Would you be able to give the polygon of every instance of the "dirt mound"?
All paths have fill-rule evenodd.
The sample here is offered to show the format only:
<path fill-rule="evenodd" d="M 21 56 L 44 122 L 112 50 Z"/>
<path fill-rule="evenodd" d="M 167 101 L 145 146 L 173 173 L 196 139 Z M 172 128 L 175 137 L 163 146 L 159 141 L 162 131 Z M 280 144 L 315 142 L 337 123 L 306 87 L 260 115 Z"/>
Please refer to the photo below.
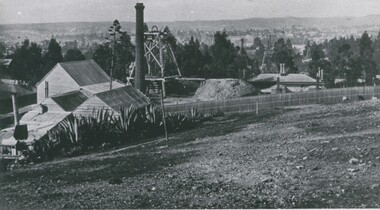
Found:
<path fill-rule="evenodd" d="M 256 95 L 260 92 L 255 87 L 244 81 L 239 79 L 208 79 L 202 87 L 198 88 L 194 96 L 197 99 L 202 101 L 213 100 L 217 100 L 247 96 L 252 95 Z"/>

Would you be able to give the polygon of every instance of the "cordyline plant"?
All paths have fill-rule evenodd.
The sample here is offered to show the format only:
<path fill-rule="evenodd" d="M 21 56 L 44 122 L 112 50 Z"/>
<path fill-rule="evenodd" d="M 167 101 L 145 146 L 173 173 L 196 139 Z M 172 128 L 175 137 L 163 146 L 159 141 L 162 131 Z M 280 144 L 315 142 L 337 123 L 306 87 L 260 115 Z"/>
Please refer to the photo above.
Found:
<path fill-rule="evenodd" d="M 130 108 L 126 109 L 122 107 L 116 114 L 113 110 L 107 109 L 93 110 L 92 116 L 75 116 L 71 115 L 63 120 L 60 124 L 53 129 L 43 138 L 35 142 L 33 147 L 33 151 L 29 152 L 31 157 L 43 159 L 50 159 L 56 156 L 70 156 L 79 155 L 91 150 L 104 148 L 110 146 L 125 144 L 132 144 L 142 139 L 156 136 L 163 135 L 163 121 L 162 116 L 158 110 L 153 105 L 149 105 L 141 109 Z M 170 113 L 165 116 L 169 132 L 180 131 L 192 128 L 207 119 L 204 115 L 199 113 L 196 109 L 191 109 L 188 115 Z"/>

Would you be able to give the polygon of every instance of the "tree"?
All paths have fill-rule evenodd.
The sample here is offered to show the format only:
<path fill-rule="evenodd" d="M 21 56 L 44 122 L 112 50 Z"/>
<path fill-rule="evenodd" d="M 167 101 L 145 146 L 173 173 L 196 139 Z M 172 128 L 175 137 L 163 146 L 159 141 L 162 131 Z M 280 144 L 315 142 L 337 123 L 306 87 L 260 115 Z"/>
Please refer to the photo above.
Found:
<path fill-rule="evenodd" d="M 120 41 L 116 42 L 114 48 L 114 62 L 113 77 L 122 81 L 126 81 L 127 71 L 130 63 L 134 61 L 134 46 L 131 42 L 131 39 L 127 32 L 121 32 Z M 111 65 L 112 53 L 112 49 L 109 42 L 101 45 L 98 45 L 92 57 L 97 64 L 102 67 L 102 69 L 110 76 Z"/>
<path fill-rule="evenodd" d="M 0 59 L 4 58 L 6 49 L 5 44 L 2 42 L 0 42 Z M 6 71 L 7 70 L 3 64 L 4 63 L 0 62 L 0 74 Z"/>
<path fill-rule="evenodd" d="M 296 73 L 298 72 L 298 68 L 295 66 L 294 62 L 293 51 L 292 46 L 290 40 L 287 40 L 285 44 L 285 42 L 283 38 L 280 38 L 275 44 L 274 46 L 273 59 L 279 71 L 280 65 L 282 63 L 284 63 L 286 68 L 288 71 L 288 73 Z"/>
<path fill-rule="evenodd" d="M 3 58 L 4 58 L 6 51 L 6 47 L 4 43 L 2 42 L 0 42 L 0 59 Z"/>
<path fill-rule="evenodd" d="M 173 50 L 175 53 L 177 46 L 177 40 L 173 34 L 171 32 L 168 26 L 166 26 L 163 31 L 164 32 L 166 32 L 168 36 L 167 37 L 166 42 L 168 42 L 170 46 Z"/>
<path fill-rule="evenodd" d="M 238 75 L 237 69 L 235 67 L 234 62 L 237 55 L 236 49 L 231 42 L 227 38 L 226 32 L 221 32 L 217 31 L 214 36 L 214 44 L 210 48 L 210 54 L 212 58 L 212 62 L 210 66 L 211 68 L 211 76 L 216 78 L 233 77 L 237 77 Z"/>
<path fill-rule="evenodd" d="M 93 58 L 96 63 L 109 75 L 110 73 L 111 64 L 112 50 L 109 44 L 101 44 L 103 45 L 98 45 L 93 55 Z"/>
<path fill-rule="evenodd" d="M 363 60 L 359 57 L 355 56 L 357 57 L 353 57 L 348 60 L 348 65 L 345 67 L 344 72 L 346 80 L 346 85 L 349 86 L 357 86 L 358 84 L 358 79 L 362 77 L 363 77 Z"/>
<path fill-rule="evenodd" d="M 237 54 L 234 60 L 235 67 L 233 68 L 236 69 L 238 71 L 237 74 L 232 74 L 231 76 L 236 78 L 236 77 L 240 78 L 245 79 L 248 77 L 253 76 L 254 74 L 252 67 L 252 65 L 249 69 L 248 67 L 251 62 L 251 60 L 250 60 L 244 50 L 243 53 L 237 53 Z M 234 72 L 236 72 L 235 70 Z"/>
<path fill-rule="evenodd" d="M 26 38 L 21 46 L 17 47 L 14 53 L 11 58 L 13 59 L 12 63 L 10 67 L 11 76 L 19 80 L 22 80 L 33 83 L 33 84 L 39 81 L 43 77 L 42 66 L 42 50 L 38 47 L 36 43 L 31 43 Z"/>
<path fill-rule="evenodd" d="M 200 50 L 200 44 L 198 40 L 194 40 L 194 36 L 191 36 L 190 41 L 183 46 L 183 48 L 182 53 L 177 53 L 181 56 L 178 56 L 178 60 L 181 71 L 184 76 L 189 77 L 201 77 L 205 76 L 203 72 L 202 73 L 202 68 L 204 64 L 203 56 Z"/>
<path fill-rule="evenodd" d="M 253 75 L 259 75 L 261 73 L 260 64 L 261 66 L 261 61 L 256 58 L 252 61 L 252 66 L 251 71 Z"/>
<path fill-rule="evenodd" d="M 321 44 L 312 43 L 314 44 L 310 46 L 310 54 L 311 58 L 313 61 L 317 61 L 321 59 L 325 58 L 325 54 L 323 50 L 323 45 Z"/>
<path fill-rule="evenodd" d="M 44 64 L 43 71 L 44 74 L 48 73 L 56 64 L 63 61 L 65 59 L 63 59 L 61 46 L 59 44 L 56 40 L 57 39 L 52 38 L 49 43 L 48 50 L 48 52 L 43 56 L 43 60 Z"/>
<path fill-rule="evenodd" d="M 116 44 L 115 49 L 115 59 L 114 78 L 116 78 L 122 81 L 126 81 L 127 71 L 127 70 L 129 66 L 135 59 L 134 52 L 135 48 L 131 41 L 131 37 L 126 33 L 128 32 L 121 32 L 120 42 Z"/>
<path fill-rule="evenodd" d="M 307 41 L 307 42 L 303 51 L 303 56 L 307 58 L 311 58 L 309 57 L 310 55 L 310 51 L 311 45 L 310 41 Z"/>
<path fill-rule="evenodd" d="M 373 55 L 373 50 L 374 52 L 372 45 L 372 41 L 369 36 L 367 32 L 365 31 L 360 39 L 359 48 L 360 46 L 360 55 L 362 58 L 367 60 L 372 59 Z"/>
<path fill-rule="evenodd" d="M 348 86 L 355 86 L 357 85 L 357 81 L 361 76 L 361 60 L 359 60 L 357 56 L 354 56 L 354 54 L 351 50 L 351 45 L 345 43 L 340 45 L 337 50 L 333 50 L 339 54 L 336 54 L 333 58 L 333 67 L 334 75 L 345 79 L 345 85 Z"/>
<path fill-rule="evenodd" d="M 64 57 L 64 60 L 67 61 L 79 61 L 87 59 L 85 57 L 79 49 L 69 49 L 66 53 Z"/>
<path fill-rule="evenodd" d="M 374 43 L 374 58 L 380 58 L 380 30 L 377 36 L 377 38 Z M 375 59 L 376 66 L 379 67 L 380 67 L 380 59 Z"/>
<path fill-rule="evenodd" d="M 367 85 L 372 85 L 377 73 L 376 65 L 373 59 L 374 51 L 372 44 L 373 44 L 367 32 L 365 31 L 362 36 L 360 40 L 359 46 L 360 48 L 360 59 L 357 60 L 357 68 L 360 68 L 362 72 L 364 75 L 363 76 L 365 79 Z"/>
<path fill-rule="evenodd" d="M 265 47 L 263 43 L 262 44 L 262 40 L 258 37 L 257 36 L 254 40 L 254 42 L 253 46 L 256 51 L 255 52 L 255 59 L 256 59 L 258 64 L 261 65 L 264 55 L 265 51 Z"/>
<path fill-rule="evenodd" d="M 327 88 L 331 88 L 334 87 L 335 83 L 335 76 L 333 70 L 332 64 L 330 61 L 322 59 L 316 61 L 312 60 L 308 65 L 308 70 L 309 76 L 316 78 L 318 70 L 320 69 L 323 70 L 323 77 L 325 85 Z"/>

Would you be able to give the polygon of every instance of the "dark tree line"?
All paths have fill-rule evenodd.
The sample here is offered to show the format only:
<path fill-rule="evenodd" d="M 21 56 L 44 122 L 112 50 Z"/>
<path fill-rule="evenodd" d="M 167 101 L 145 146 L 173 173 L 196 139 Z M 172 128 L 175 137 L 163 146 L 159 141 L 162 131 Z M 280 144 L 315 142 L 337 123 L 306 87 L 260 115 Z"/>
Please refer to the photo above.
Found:
<path fill-rule="evenodd" d="M 243 76 L 243 74 L 248 75 L 252 74 L 251 60 L 248 57 L 244 49 L 240 49 L 239 47 L 235 47 L 228 38 L 226 32 L 216 32 L 214 35 L 214 44 L 210 46 L 200 43 L 198 39 L 190 38 L 189 42 L 182 45 L 176 42 L 175 51 L 179 67 L 183 75 L 187 77 L 222 78 L 232 77 L 233 78 L 239 78 Z M 173 44 L 174 40 L 172 40 Z"/>
<path fill-rule="evenodd" d="M 337 38 L 318 44 L 308 42 L 302 55 L 296 53 L 290 40 L 278 39 L 270 50 L 270 54 L 265 53 L 268 49 L 259 38 L 255 38 L 253 45 L 249 48 L 254 50 L 253 56 L 248 56 L 246 50 L 235 46 L 228 38 L 226 32 L 215 32 L 214 37 L 214 43 L 209 46 L 192 37 L 187 43 L 180 44 L 170 32 L 169 28 L 165 27 L 164 31 L 169 34 L 167 41 L 173 50 L 183 76 L 188 77 L 219 78 L 248 78 L 261 73 L 263 60 L 266 65 L 266 70 L 270 72 L 279 72 L 280 64 L 285 64 L 288 73 L 296 73 L 306 70 L 310 76 L 315 78 L 319 69 L 324 69 L 324 81 L 327 87 L 334 87 L 336 78 L 345 79 L 345 86 L 357 86 L 362 80 L 367 85 L 373 85 L 374 79 L 379 71 L 380 59 L 374 59 L 380 56 L 380 33 L 376 40 L 372 38 L 365 31 L 360 38 Z M 45 54 L 37 44 L 26 40 L 16 48 L 15 53 L 7 57 L 14 59 L 10 68 L 10 73 L 18 79 L 28 81 L 35 85 L 56 63 L 64 61 L 75 61 L 93 58 L 109 75 L 111 66 L 112 52 L 112 43 L 98 44 L 95 49 L 84 54 L 78 49 L 69 49 L 63 57 L 59 42 L 52 38 Z M 131 37 L 126 32 L 122 32 L 114 47 L 114 62 L 113 77 L 125 82 L 130 64 L 134 61 L 135 46 L 131 43 Z M 5 47 L 0 42 L 0 58 L 5 56 Z M 176 67 L 168 62 L 166 68 L 176 71 Z M 305 67 L 302 59 L 310 59 Z"/>
<path fill-rule="evenodd" d="M 380 56 L 380 36 L 378 36 L 376 40 L 371 39 L 366 31 L 362 36 L 356 39 L 352 36 L 349 38 L 335 38 L 329 41 L 326 40 L 324 43 L 316 44 L 307 44 L 305 49 L 304 56 L 311 58 L 311 62 L 308 65 L 308 71 L 311 76 L 315 77 L 319 68 L 324 70 L 324 77 L 327 88 L 336 86 L 334 82 L 336 78 L 344 79 L 344 86 L 355 86 L 364 84 L 367 85 L 373 85 L 377 74 L 379 73 L 380 61 L 375 58 Z"/>
<path fill-rule="evenodd" d="M 42 50 L 35 42 L 31 42 L 27 39 L 22 42 L 18 47 L 17 45 L 15 52 L 7 57 L 12 59 L 12 63 L 9 67 L 7 74 L 18 80 L 22 80 L 27 82 L 33 85 L 36 83 L 54 67 L 58 62 L 69 61 L 84 60 L 85 58 L 81 52 L 77 49 L 72 49 L 67 52 L 65 56 L 62 55 L 62 49 L 56 39 L 52 38 L 49 43 L 47 51 L 44 54 Z"/>

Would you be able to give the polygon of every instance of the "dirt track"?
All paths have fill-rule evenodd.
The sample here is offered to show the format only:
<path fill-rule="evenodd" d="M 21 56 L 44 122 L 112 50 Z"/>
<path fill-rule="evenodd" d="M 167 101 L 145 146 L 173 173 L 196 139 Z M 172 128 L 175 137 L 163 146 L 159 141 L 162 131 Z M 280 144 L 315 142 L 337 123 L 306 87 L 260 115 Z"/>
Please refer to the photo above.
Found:
<path fill-rule="evenodd" d="M 380 207 L 380 177 L 380 101 L 369 101 L 352 104 L 343 104 L 331 106 L 307 106 L 275 111 L 257 116 L 253 114 L 235 115 L 209 122 L 197 129 L 172 136 L 170 142 L 160 141 L 153 144 L 112 152 L 105 152 L 29 166 L 0 175 L 0 208 L 185 208 L 292 208 L 296 207 L 315 208 Z M 111 179 L 118 181 L 122 180 L 122 184 L 108 184 Z"/>

